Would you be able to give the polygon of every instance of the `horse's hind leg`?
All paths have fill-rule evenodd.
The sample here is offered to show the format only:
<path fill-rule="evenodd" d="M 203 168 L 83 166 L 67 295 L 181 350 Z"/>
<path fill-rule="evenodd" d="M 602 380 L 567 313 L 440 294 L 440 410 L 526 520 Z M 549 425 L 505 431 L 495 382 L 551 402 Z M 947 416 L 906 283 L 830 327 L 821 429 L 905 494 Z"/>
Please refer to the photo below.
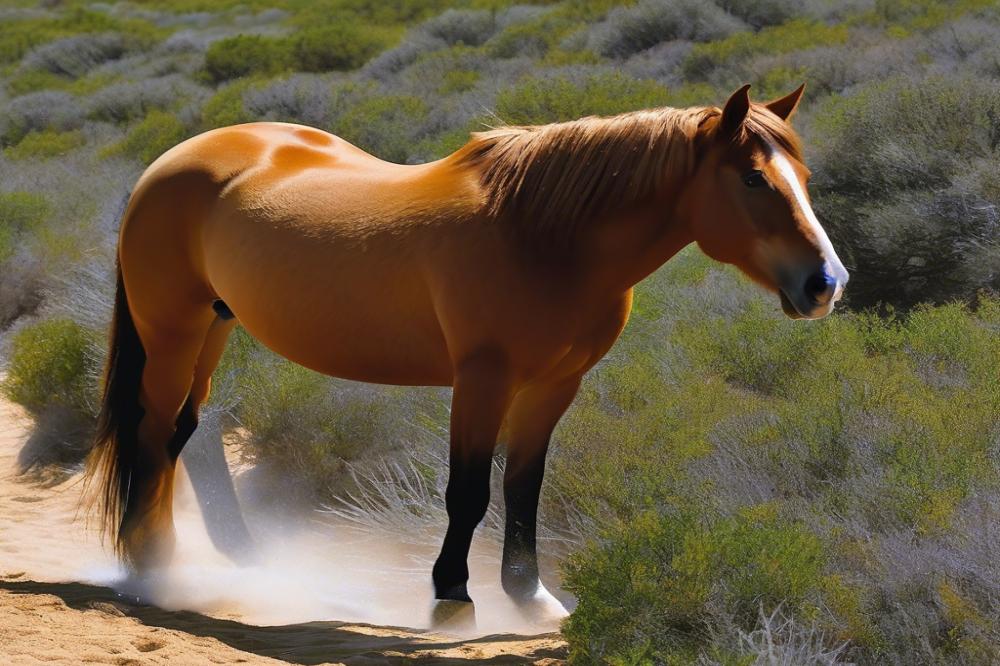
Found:
<path fill-rule="evenodd" d="M 247 563 L 255 560 L 255 546 L 245 523 L 225 457 L 221 440 L 221 431 L 213 429 L 205 436 L 184 448 L 198 427 L 200 409 L 210 394 L 212 375 L 224 351 L 226 342 L 237 321 L 219 317 L 212 324 L 196 364 L 192 388 L 177 420 L 175 433 L 169 447 L 174 459 L 183 453 L 185 467 L 198 501 L 208 534 L 216 548 L 236 562 Z"/>
<path fill-rule="evenodd" d="M 236 323 L 234 319 L 224 319 L 217 317 L 212 322 L 196 360 L 191 387 L 175 424 L 176 429 L 168 448 L 172 457 L 176 459 L 197 428 L 199 409 L 209 397 L 211 389 L 211 377 L 220 360 L 229 336 Z"/>
<path fill-rule="evenodd" d="M 203 347 L 214 314 L 207 306 L 184 313 L 174 312 L 175 323 L 169 327 L 152 325 L 137 317 L 136 324 L 146 357 L 142 375 L 139 401 L 143 414 L 138 426 L 137 446 L 119 536 L 125 554 L 135 567 L 141 570 L 165 563 L 173 552 L 175 537 L 172 513 L 173 483 L 176 455 L 171 446 L 182 407 L 192 389 L 197 359 Z"/>

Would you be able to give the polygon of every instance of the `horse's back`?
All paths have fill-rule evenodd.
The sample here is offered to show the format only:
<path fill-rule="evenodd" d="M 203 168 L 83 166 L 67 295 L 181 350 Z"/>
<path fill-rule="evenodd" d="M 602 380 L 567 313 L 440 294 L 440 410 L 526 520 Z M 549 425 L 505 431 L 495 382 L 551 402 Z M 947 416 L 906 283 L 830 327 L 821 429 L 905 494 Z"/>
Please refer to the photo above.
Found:
<path fill-rule="evenodd" d="M 374 191 L 385 174 L 407 168 L 383 162 L 345 141 L 318 129 L 283 123 L 253 123 L 216 129 L 191 138 L 166 151 L 145 170 L 134 188 L 121 228 L 120 255 L 127 282 L 142 281 L 143 267 L 156 274 L 169 266 L 182 283 L 189 279 L 188 291 L 197 291 L 195 281 L 206 287 L 199 296 L 207 299 L 212 293 L 211 264 L 222 263 L 241 238 L 266 233 L 279 227 L 286 232 L 298 227 L 301 236 L 317 236 L 316 225 L 327 225 L 327 234 L 335 233 L 330 223 L 349 224 L 361 217 L 345 209 L 351 198 L 372 201 L 356 184 L 364 181 Z"/>

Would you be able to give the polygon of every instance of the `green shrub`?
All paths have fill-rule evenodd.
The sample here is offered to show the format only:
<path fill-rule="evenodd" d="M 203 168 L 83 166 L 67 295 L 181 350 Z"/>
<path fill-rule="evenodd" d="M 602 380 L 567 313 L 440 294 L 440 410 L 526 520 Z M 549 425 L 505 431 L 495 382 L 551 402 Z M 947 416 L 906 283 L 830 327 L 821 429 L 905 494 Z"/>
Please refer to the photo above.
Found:
<path fill-rule="evenodd" d="M 20 68 L 6 80 L 6 86 L 9 93 L 14 96 L 18 96 L 42 90 L 65 90 L 76 95 L 88 95 L 113 82 L 117 79 L 118 75 L 111 72 L 96 72 L 76 79 L 39 69 L 28 69 Z"/>
<path fill-rule="evenodd" d="M 183 123 L 174 115 L 165 111 L 154 110 L 149 113 L 144 120 L 135 125 L 121 142 L 110 147 L 104 151 L 104 156 L 117 155 L 126 155 L 140 160 L 145 164 L 149 164 L 162 154 L 185 139 L 188 133 Z"/>
<path fill-rule="evenodd" d="M 669 98 L 667 89 L 654 81 L 632 78 L 617 72 L 590 75 L 581 82 L 575 82 L 565 78 L 544 78 L 530 77 L 523 79 L 513 87 L 502 90 L 498 95 L 496 105 L 497 114 L 505 122 L 513 124 L 538 124 L 575 119 L 588 115 L 611 115 L 628 111 L 665 105 Z"/>
<path fill-rule="evenodd" d="M 30 132 L 15 145 L 7 148 L 4 152 L 10 158 L 16 160 L 38 158 L 46 159 L 64 154 L 85 144 L 85 139 L 81 131 L 60 132 L 51 130 Z"/>
<path fill-rule="evenodd" d="M 288 40 L 254 35 L 239 35 L 215 42 L 206 50 L 204 72 L 210 80 L 217 83 L 250 75 L 273 75 L 288 69 L 292 61 L 292 48 Z"/>
<path fill-rule="evenodd" d="M 559 40 L 565 30 L 560 24 L 551 17 L 543 17 L 537 20 L 513 24 L 489 41 L 486 46 L 488 53 L 495 58 L 510 58 L 522 56 L 540 57 L 546 54 Z"/>
<path fill-rule="evenodd" d="M 935 582 L 926 580 L 919 557 L 887 583 L 881 563 L 891 556 L 878 549 L 899 534 L 908 534 L 906 548 L 922 548 L 935 558 L 942 543 L 964 544 L 970 532 L 962 513 L 996 495 L 1000 482 L 993 463 L 1000 401 L 1000 343 L 997 298 L 983 295 L 973 308 L 957 304 L 918 308 L 908 314 L 842 313 L 818 322 L 789 322 L 770 297 L 744 287 L 696 252 L 683 252 L 638 288 L 631 322 L 612 354 L 587 377 L 578 398 L 557 429 L 547 482 L 555 497 L 572 498 L 573 511 L 610 530 L 569 561 L 566 577 L 581 603 L 564 627 L 574 659 L 580 663 L 692 663 L 701 657 L 737 654 L 734 623 L 744 633 L 754 628 L 756 603 L 770 610 L 780 603 L 790 620 L 850 643 L 849 654 L 860 663 L 877 663 L 908 652 L 931 621 L 968 638 L 921 652 L 927 662 L 981 653 L 993 620 L 970 624 L 968 617 L 986 618 L 997 606 L 982 597 L 953 602 L 968 610 L 961 621 L 937 607 Z M 958 544 L 948 554 L 956 560 L 937 578 L 967 590 L 992 582 L 961 582 L 973 555 Z M 543 514 L 560 515 L 566 509 L 557 502 L 543 504 Z"/>
<path fill-rule="evenodd" d="M 262 84 L 260 80 L 247 78 L 238 80 L 221 87 L 213 96 L 206 101 L 201 110 L 201 123 L 204 130 L 244 123 L 254 120 L 245 107 L 243 99 L 246 91 Z"/>
<path fill-rule="evenodd" d="M 50 207 L 45 197 L 34 193 L 17 191 L 0 193 L 0 265 L 13 255 L 20 239 L 23 235 L 34 233 L 42 224 L 50 213 Z"/>
<path fill-rule="evenodd" d="M 696 0 L 642 0 L 616 9 L 607 16 L 604 33 L 599 40 L 598 48 L 604 56 L 624 58 L 670 40 L 686 40 L 698 42 L 722 38 L 747 26 L 713 2 L 700 2 Z"/>
<path fill-rule="evenodd" d="M 975 10 L 996 7 L 994 0 L 875 0 L 875 13 L 881 22 L 902 27 L 920 30 L 926 30 L 934 28 Z"/>
<path fill-rule="evenodd" d="M 17 96 L 40 90 L 55 90 L 66 89 L 73 81 L 67 77 L 59 75 L 48 71 L 35 69 L 20 70 L 6 80 L 6 88 L 12 95 Z"/>
<path fill-rule="evenodd" d="M 71 7 L 63 12 L 13 19 L 5 18 L 0 23 L 0 63 L 14 63 L 34 47 L 57 39 L 87 33 L 116 32 L 126 36 L 126 49 L 137 49 L 151 46 L 164 35 L 165 31 L 157 28 L 147 21 L 139 19 L 122 19 L 105 12 L 93 11 L 80 7 Z"/>
<path fill-rule="evenodd" d="M 293 39 L 292 53 L 296 69 L 309 72 L 317 72 L 356 69 L 385 48 L 389 41 L 385 35 L 374 28 L 357 23 L 337 23 L 326 26 L 305 30 Z"/>
<path fill-rule="evenodd" d="M 577 596 L 578 606 L 563 626 L 574 663 L 689 663 L 697 657 L 699 643 L 708 639 L 711 603 L 728 609 L 737 625 L 751 630 L 759 604 L 770 610 L 782 603 L 793 609 L 822 598 L 826 557 L 822 540 L 802 526 L 777 518 L 771 506 L 750 507 L 735 517 L 706 524 L 685 516 L 660 517 L 648 512 L 615 528 L 607 540 L 571 557 L 565 568 L 565 587 Z"/>
<path fill-rule="evenodd" d="M 757 32 L 739 32 L 720 40 L 695 45 L 683 64 L 683 69 L 686 75 L 693 78 L 703 77 L 716 68 L 738 59 L 746 59 L 763 54 L 779 54 L 823 46 L 842 44 L 847 41 L 849 32 L 848 26 L 844 24 L 829 25 L 806 19 L 796 19 L 780 25 L 765 28 Z"/>
<path fill-rule="evenodd" d="M 295 16 L 293 20 L 295 24 L 303 26 L 319 25 L 339 21 L 358 21 L 370 25 L 378 25 L 409 24 L 438 14 L 454 4 L 453 0 L 329 0 L 327 1 L 305 3 Z"/>
<path fill-rule="evenodd" d="M 420 98 L 404 95 L 376 95 L 363 100 L 350 108 L 339 120 L 333 129 L 335 133 L 383 159 L 405 164 L 413 150 L 415 129 L 427 111 L 426 105 Z"/>
<path fill-rule="evenodd" d="M 8 397 L 36 413 L 53 406 L 57 406 L 88 414 L 95 413 L 95 389 L 92 379 L 96 371 L 92 348 L 96 343 L 96 335 L 68 319 L 47 319 L 22 328 L 12 337 L 8 372 L 2 388 Z"/>
<path fill-rule="evenodd" d="M 480 79 L 481 75 L 478 71 L 470 70 L 452 70 L 445 75 L 438 88 L 440 94 L 446 95 L 465 92 L 474 88 L 476 84 Z"/>

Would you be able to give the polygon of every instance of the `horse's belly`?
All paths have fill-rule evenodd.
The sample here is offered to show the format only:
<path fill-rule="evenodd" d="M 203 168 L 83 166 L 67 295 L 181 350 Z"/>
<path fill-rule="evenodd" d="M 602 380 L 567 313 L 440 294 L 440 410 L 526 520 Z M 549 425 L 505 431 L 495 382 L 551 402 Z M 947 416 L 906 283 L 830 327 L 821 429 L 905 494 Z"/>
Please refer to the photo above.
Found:
<path fill-rule="evenodd" d="M 235 241 L 207 255 L 207 269 L 212 286 L 249 333 L 275 352 L 299 364 L 328 375 L 368 382 L 407 385 L 451 385 L 451 364 L 445 340 L 425 286 L 410 261 L 387 250 L 371 251 L 323 248 L 321 244 L 287 242 L 283 245 L 265 237 L 257 242 L 241 244 Z M 250 229 L 244 229 L 243 241 L 253 233 Z"/>
<path fill-rule="evenodd" d="M 443 335 L 422 317 L 414 317 L 412 313 L 389 308 L 376 312 L 358 308 L 349 300 L 329 299 L 321 303 L 301 303 L 299 312 L 288 311 L 287 307 L 277 307 L 277 301 L 259 293 L 251 299 L 249 294 L 229 295 L 232 302 L 226 301 L 247 331 L 274 352 L 315 371 L 332 376 L 367 382 L 403 385 L 450 385 L 452 381 L 451 365 Z M 296 300 L 290 293 L 285 302 Z"/>

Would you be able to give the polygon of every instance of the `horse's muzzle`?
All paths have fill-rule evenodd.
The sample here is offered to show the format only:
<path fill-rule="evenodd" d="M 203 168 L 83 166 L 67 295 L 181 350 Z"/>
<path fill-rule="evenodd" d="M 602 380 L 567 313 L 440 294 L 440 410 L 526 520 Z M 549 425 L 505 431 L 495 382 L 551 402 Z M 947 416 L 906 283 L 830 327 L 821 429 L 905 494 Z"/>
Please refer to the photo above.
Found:
<path fill-rule="evenodd" d="M 779 288 L 779 294 L 783 312 L 792 319 L 816 319 L 824 317 L 832 312 L 834 305 L 841 295 L 848 278 L 845 270 L 841 271 L 844 275 L 835 277 L 825 270 L 821 269 L 810 274 L 803 280 L 797 280 L 787 287 Z"/>

